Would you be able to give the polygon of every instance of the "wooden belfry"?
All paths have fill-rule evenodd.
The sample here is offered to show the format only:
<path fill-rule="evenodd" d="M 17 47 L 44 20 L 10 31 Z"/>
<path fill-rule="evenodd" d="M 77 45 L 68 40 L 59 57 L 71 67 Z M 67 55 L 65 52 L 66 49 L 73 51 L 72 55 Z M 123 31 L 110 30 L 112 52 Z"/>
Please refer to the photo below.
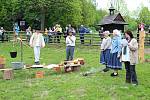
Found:
<path fill-rule="evenodd" d="M 145 31 L 143 30 L 144 31 L 139 31 L 139 62 L 142 63 L 145 61 L 144 56 L 144 45 L 145 35 Z"/>
<path fill-rule="evenodd" d="M 123 33 L 124 31 L 124 26 L 129 24 L 127 23 L 126 23 L 123 17 L 120 13 L 115 13 L 115 10 L 113 6 L 111 4 L 111 7 L 109 9 L 109 15 L 104 17 L 98 25 L 99 26 L 103 27 L 103 30 L 106 31 L 110 31 L 112 33 L 114 29 L 117 29 L 122 31 Z"/>

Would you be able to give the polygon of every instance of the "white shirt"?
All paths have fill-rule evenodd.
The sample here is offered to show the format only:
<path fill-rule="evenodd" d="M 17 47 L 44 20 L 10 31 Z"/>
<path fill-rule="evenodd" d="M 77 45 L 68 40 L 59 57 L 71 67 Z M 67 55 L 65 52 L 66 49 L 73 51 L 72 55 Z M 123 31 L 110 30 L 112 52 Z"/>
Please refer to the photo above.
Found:
<path fill-rule="evenodd" d="M 75 46 L 75 43 L 76 37 L 72 35 L 73 36 L 67 36 L 66 39 L 66 46 Z"/>
<path fill-rule="evenodd" d="M 1 36 L 4 31 L 0 29 L 0 34 Z"/>
<path fill-rule="evenodd" d="M 122 43 L 122 56 L 121 60 L 124 61 L 130 61 L 130 54 L 129 53 L 130 49 L 129 51 L 128 41 L 125 39 L 123 39 L 121 45 Z M 124 55 L 124 49 L 126 45 L 126 52 L 125 50 L 126 53 Z"/>
<path fill-rule="evenodd" d="M 26 31 L 26 35 L 32 35 L 32 33 L 28 28 Z"/>
<path fill-rule="evenodd" d="M 103 38 L 101 45 L 101 49 L 107 50 L 105 49 L 111 49 L 111 38 L 109 37 L 105 38 Z"/>
<path fill-rule="evenodd" d="M 44 39 L 41 33 L 37 34 L 38 33 L 33 33 L 33 34 L 30 39 L 30 45 L 33 46 L 39 46 L 44 47 L 45 45 Z"/>

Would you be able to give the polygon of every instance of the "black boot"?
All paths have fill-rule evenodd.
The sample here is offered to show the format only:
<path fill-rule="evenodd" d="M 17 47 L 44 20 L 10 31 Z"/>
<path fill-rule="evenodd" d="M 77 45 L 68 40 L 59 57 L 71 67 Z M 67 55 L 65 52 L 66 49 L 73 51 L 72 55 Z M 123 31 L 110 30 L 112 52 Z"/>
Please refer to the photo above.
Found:
<path fill-rule="evenodd" d="M 113 77 L 118 76 L 118 73 L 114 72 L 115 73 L 111 73 L 112 78 Z"/>
<path fill-rule="evenodd" d="M 109 71 L 109 68 L 105 67 L 107 68 L 103 69 L 103 72 L 105 72 Z"/>

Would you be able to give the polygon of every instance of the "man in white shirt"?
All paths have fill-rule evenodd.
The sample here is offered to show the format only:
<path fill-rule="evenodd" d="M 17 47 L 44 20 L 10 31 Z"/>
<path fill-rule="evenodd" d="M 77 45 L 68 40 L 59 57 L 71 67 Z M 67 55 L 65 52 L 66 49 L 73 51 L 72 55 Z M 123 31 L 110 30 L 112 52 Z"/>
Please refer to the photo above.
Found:
<path fill-rule="evenodd" d="M 35 64 L 38 65 L 41 63 L 39 62 L 40 56 L 40 49 L 44 47 L 45 45 L 44 39 L 42 35 L 39 31 L 40 30 L 36 30 L 35 34 L 34 32 L 30 39 L 30 46 L 34 48 Z"/>
<path fill-rule="evenodd" d="M 66 60 L 68 61 L 73 60 L 74 53 L 75 43 L 76 38 L 72 33 L 74 32 L 70 31 L 69 30 L 69 34 L 66 39 Z"/>

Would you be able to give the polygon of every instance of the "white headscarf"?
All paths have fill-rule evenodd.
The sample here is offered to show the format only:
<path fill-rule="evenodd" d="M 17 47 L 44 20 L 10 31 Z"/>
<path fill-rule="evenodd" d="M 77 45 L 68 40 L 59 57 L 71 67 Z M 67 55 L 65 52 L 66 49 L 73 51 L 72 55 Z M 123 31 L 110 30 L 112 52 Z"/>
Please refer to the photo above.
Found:
<path fill-rule="evenodd" d="M 108 31 L 104 31 L 103 34 L 105 34 L 109 35 L 111 33 Z"/>
<path fill-rule="evenodd" d="M 113 29 L 113 34 L 115 34 L 120 37 L 121 37 L 121 32 L 119 30 L 115 29 L 114 31 Z"/>

